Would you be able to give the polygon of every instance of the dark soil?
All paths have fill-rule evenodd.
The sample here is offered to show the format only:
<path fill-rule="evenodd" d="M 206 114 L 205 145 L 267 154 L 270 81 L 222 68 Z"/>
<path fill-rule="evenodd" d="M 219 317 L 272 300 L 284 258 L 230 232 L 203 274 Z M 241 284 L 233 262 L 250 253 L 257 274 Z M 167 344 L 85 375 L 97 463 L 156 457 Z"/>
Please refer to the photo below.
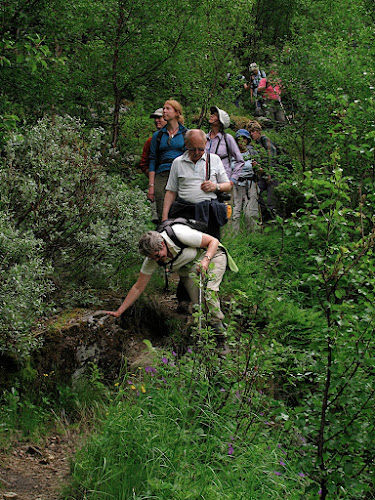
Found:
<path fill-rule="evenodd" d="M 0 454 L 0 480 L 2 484 L 1 499 L 14 498 L 18 500 L 58 500 L 63 486 L 69 480 L 70 460 L 80 439 L 78 435 L 69 432 L 63 436 L 59 435 L 51 435 L 43 446 L 35 446 L 28 444 L 16 444 L 10 452 Z"/>

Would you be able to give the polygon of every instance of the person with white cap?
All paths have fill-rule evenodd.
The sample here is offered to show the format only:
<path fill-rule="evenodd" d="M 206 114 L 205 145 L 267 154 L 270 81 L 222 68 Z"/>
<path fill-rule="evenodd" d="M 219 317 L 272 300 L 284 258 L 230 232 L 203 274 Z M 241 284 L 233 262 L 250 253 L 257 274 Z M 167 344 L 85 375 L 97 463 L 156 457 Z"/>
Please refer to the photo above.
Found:
<path fill-rule="evenodd" d="M 206 152 L 218 155 L 221 159 L 229 179 L 232 185 L 236 182 L 241 173 L 244 163 L 241 153 L 235 140 L 231 135 L 224 132 L 225 129 L 229 127 L 230 123 L 229 115 L 223 110 L 220 109 L 216 106 L 211 106 L 210 110 L 211 114 L 209 120 L 210 130 L 207 135 Z"/>

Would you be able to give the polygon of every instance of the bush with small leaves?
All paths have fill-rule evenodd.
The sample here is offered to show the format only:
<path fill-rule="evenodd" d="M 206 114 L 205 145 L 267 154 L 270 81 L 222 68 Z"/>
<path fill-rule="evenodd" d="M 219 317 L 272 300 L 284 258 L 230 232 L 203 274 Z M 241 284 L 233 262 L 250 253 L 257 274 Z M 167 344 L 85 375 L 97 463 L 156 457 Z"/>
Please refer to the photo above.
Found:
<path fill-rule="evenodd" d="M 9 222 L 9 214 L 0 211 L 0 300 L 2 312 L 0 316 L 0 353 L 13 355 L 17 358 L 25 358 L 35 348 L 40 344 L 40 339 L 32 334 L 31 329 L 36 317 L 40 316 L 45 312 L 46 308 L 44 301 L 46 295 L 51 292 L 53 285 L 49 278 L 52 273 L 52 268 L 43 256 L 43 242 L 35 238 L 31 231 L 23 233 L 13 227 Z"/>
<path fill-rule="evenodd" d="M 62 117 L 56 116 L 53 122 L 48 118 L 44 118 L 22 135 L 14 134 L 7 144 L 7 159 L 0 173 L 1 189 L 16 226 L 22 231 L 32 231 L 37 239 L 42 240 L 45 254 L 52 262 L 57 273 L 81 284 L 110 279 L 126 254 L 135 250 L 139 235 L 145 228 L 145 221 L 149 220 L 149 210 L 144 201 L 144 195 L 139 189 L 127 186 L 120 177 L 108 175 L 99 162 L 101 156 L 100 149 L 104 132 L 101 128 L 86 130 L 84 122 L 69 116 Z"/>

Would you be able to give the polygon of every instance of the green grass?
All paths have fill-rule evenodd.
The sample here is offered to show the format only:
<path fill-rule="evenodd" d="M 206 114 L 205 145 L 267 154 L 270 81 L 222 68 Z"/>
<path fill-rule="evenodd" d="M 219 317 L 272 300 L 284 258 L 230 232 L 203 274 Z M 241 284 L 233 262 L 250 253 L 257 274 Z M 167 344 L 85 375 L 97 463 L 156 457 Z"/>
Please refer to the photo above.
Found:
<path fill-rule="evenodd" d="M 70 492 L 63 498 L 70 499 L 173 499 L 274 499 L 278 498 L 301 499 L 308 480 L 299 476 L 298 462 L 287 461 L 279 442 L 278 424 L 272 414 L 280 414 L 280 407 L 271 405 L 268 397 L 258 391 L 254 382 L 240 377 L 233 368 L 233 359 L 221 362 L 214 355 L 187 353 L 178 361 L 172 355 L 166 364 L 166 357 L 146 373 L 129 374 L 119 388 L 117 397 L 109 407 L 106 416 L 95 435 L 91 436 L 85 447 L 77 454 L 73 468 L 73 482 Z M 210 367 L 208 371 L 202 368 L 203 363 Z M 269 415 L 272 425 L 264 419 Z M 246 360 L 237 358 L 241 365 Z"/>

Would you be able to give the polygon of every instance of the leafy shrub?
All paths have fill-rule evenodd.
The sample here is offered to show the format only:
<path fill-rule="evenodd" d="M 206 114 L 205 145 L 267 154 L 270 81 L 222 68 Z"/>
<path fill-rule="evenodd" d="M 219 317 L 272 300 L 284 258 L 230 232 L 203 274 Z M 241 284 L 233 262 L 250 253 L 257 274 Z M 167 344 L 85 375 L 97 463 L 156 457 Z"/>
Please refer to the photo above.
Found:
<path fill-rule="evenodd" d="M 9 213 L 0 212 L 0 300 L 2 312 L 0 316 L 0 352 L 25 357 L 39 344 L 39 340 L 31 334 L 31 328 L 36 317 L 42 315 L 45 310 L 44 298 L 53 288 L 50 279 L 52 268 L 43 255 L 43 242 L 35 238 L 31 231 L 22 234 L 9 223 Z"/>
<path fill-rule="evenodd" d="M 101 156 L 100 150 L 104 131 L 99 128 L 86 131 L 84 122 L 69 116 L 55 118 L 53 122 L 48 118 L 44 118 L 22 135 L 14 134 L 7 144 L 7 160 L 1 172 L 1 189 L 13 216 L 16 227 L 23 231 L 31 231 L 44 242 L 43 248 L 46 256 L 51 260 L 58 274 L 79 283 L 106 280 L 112 276 L 126 254 L 134 250 L 139 235 L 149 217 L 143 194 L 138 188 L 130 188 L 117 176 L 109 176 L 99 164 Z"/>
<path fill-rule="evenodd" d="M 294 213 L 295 213 L 304 206 L 304 197 L 300 190 L 297 181 L 285 181 L 275 188 L 275 199 L 276 211 L 279 215 L 285 219 L 289 217 Z"/>

